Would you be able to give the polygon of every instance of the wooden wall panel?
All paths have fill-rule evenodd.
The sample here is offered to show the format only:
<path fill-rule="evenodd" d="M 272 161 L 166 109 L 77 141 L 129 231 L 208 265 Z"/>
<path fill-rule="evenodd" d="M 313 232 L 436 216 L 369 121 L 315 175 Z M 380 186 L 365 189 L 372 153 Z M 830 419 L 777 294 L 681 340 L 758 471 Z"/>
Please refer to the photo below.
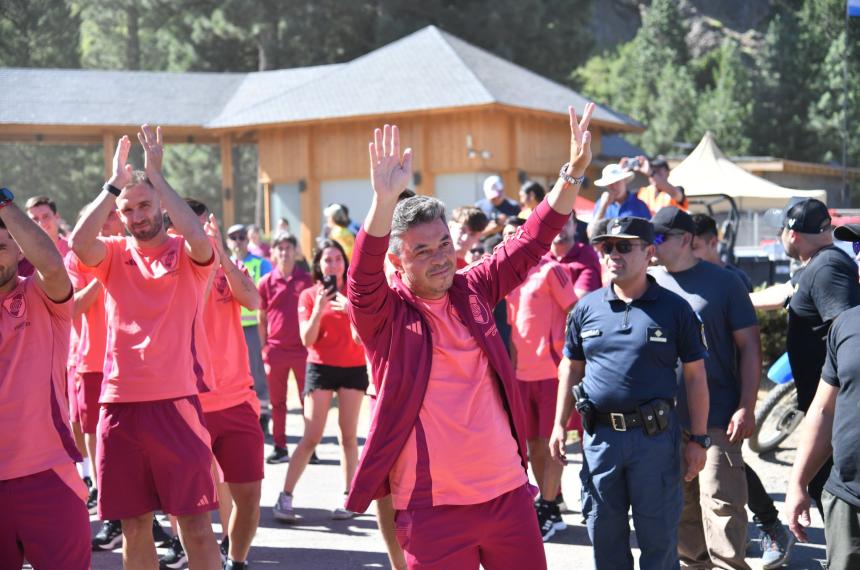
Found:
<path fill-rule="evenodd" d="M 428 123 L 431 127 L 427 137 L 428 142 L 432 149 L 430 169 L 436 173 L 475 171 L 500 171 L 509 168 L 509 141 L 507 124 L 505 114 L 498 111 L 483 111 L 433 117 Z M 471 136 L 472 147 L 477 155 L 470 158 L 467 146 L 467 136 Z M 481 152 L 489 152 L 489 157 L 482 157 Z"/>
<path fill-rule="evenodd" d="M 284 183 L 291 183 L 308 176 L 309 148 L 308 139 L 310 130 L 307 126 L 298 128 L 265 130 L 259 133 L 258 154 L 260 182 L 277 184 Z"/>

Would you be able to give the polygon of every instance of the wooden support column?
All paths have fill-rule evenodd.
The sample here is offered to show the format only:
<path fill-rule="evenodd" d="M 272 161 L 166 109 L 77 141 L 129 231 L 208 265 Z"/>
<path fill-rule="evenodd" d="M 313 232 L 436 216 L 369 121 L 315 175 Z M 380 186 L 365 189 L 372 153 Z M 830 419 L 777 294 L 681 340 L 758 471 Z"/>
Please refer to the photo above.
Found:
<path fill-rule="evenodd" d="M 232 138 L 230 134 L 220 136 L 221 178 L 222 178 L 221 189 L 222 215 L 221 223 L 223 228 L 227 228 L 235 223 L 234 178 L 232 156 Z"/>
<path fill-rule="evenodd" d="M 266 235 L 272 235 L 273 230 L 271 218 L 271 207 L 270 203 L 271 197 L 271 191 L 272 185 L 269 183 L 262 183 L 263 217 L 263 230 Z"/>
<path fill-rule="evenodd" d="M 111 178 L 113 171 L 113 159 L 115 152 L 117 141 L 112 133 L 106 131 L 102 133 L 103 156 L 104 180 L 106 181 Z"/>
<path fill-rule="evenodd" d="M 314 130 L 308 127 L 305 139 L 307 161 L 303 169 L 306 174 L 304 189 L 300 195 L 301 222 L 300 235 L 301 245 L 303 254 L 309 259 L 316 245 L 316 237 L 321 233 L 321 187 L 320 180 L 316 177 L 314 143 Z M 301 188 L 301 181 L 298 182 Z"/>
<path fill-rule="evenodd" d="M 420 151 L 421 177 L 421 183 L 415 190 L 418 194 L 430 196 L 435 196 L 435 176 L 432 169 L 432 151 L 430 140 L 430 129 L 432 128 L 429 121 L 423 121 L 420 125 L 420 146 L 418 150 Z"/>
<path fill-rule="evenodd" d="M 513 116 L 508 116 L 507 127 L 508 128 L 506 168 L 501 173 L 505 188 L 505 196 L 519 202 L 519 189 L 520 185 L 518 177 L 519 170 L 517 167 L 518 163 L 517 140 L 517 118 Z"/>

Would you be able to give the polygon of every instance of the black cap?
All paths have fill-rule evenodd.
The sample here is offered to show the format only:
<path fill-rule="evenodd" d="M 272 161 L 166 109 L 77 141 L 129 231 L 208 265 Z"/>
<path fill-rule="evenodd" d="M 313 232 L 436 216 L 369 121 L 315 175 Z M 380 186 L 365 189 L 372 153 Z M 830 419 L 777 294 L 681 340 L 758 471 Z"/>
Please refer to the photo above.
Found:
<path fill-rule="evenodd" d="M 650 221 L 644 218 L 629 216 L 609 219 L 601 233 L 595 232 L 596 235 L 591 240 L 598 241 L 609 238 L 632 239 L 641 239 L 650 244 L 654 242 L 654 229 Z"/>
<path fill-rule="evenodd" d="M 696 227 L 692 217 L 686 212 L 674 206 L 666 206 L 658 211 L 652 218 L 651 222 L 656 233 L 668 233 L 674 230 L 695 234 Z"/>
<path fill-rule="evenodd" d="M 820 234 L 830 228 L 831 222 L 831 218 L 828 210 L 825 204 L 817 199 L 810 198 L 791 203 L 786 207 L 783 220 L 783 227 L 799 233 L 810 234 Z"/>
<path fill-rule="evenodd" d="M 860 224 L 847 224 L 837 227 L 834 231 L 834 236 L 837 240 L 849 242 L 855 242 L 860 241 Z"/>

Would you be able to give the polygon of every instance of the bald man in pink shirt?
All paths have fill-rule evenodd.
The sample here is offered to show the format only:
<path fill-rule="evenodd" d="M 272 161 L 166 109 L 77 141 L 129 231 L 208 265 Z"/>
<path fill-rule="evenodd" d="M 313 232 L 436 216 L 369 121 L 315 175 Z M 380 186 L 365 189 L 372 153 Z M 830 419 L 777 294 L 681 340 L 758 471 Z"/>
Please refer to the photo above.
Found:
<path fill-rule="evenodd" d="M 0 434 L 0 502 L 3 506 L 3 515 L 0 519 L 0 568 L 7 569 L 22 568 L 24 557 L 36 568 L 64 568 L 82 570 L 90 568 L 89 528 L 86 501 L 87 491 L 74 466 L 81 458 L 69 428 L 68 403 L 65 393 L 65 369 L 68 355 L 73 305 L 73 291 L 61 257 L 51 239 L 14 204 L 12 193 L 3 187 L 0 191 Z M 33 265 L 36 273 L 26 278 L 18 276 L 18 263 L 25 255 Z"/>
<path fill-rule="evenodd" d="M 370 211 L 356 240 L 347 286 L 350 319 L 362 341 L 380 389 L 371 428 L 345 505 L 350 511 L 365 512 L 371 500 L 391 494 L 394 506 L 396 535 L 410 569 L 486 570 L 547 568 L 533 505 L 534 492 L 528 483 L 524 416 L 515 374 L 493 318 L 491 309 L 538 263 L 569 216 L 591 155 L 588 125 L 594 105 L 588 103 L 581 122 L 570 107 L 570 162 L 561 167 L 559 181 L 521 229 L 480 261 L 456 272 L 456 255 L 441 201 L 423 195 L 397 202 L 411 178 L 412 149 L 401 154 L 398 128 L 390 125 L 376 130 L 369 146 L 373 195 Z M 397 270 L 388 285 L 383 269 L 386 257 Z"/>
<path fill-rule="evenodd" d="M 134 171 L 127 161 L 131 143 L 126 135 L 119 140 L 113 163 L 113 174 L 71 235 L 71 246 L 83 265 L 104 286 L 108 327 L 105 372 L 99 402 L 101 406 L 97 435 L 99 492 L 98 509 L 101 519 L 118 519 L 122 521 L 124 567 L 129 568 L 153 568 L 157 565 L 152 533 L 152 512 L 158 509 L 177 517 L 183 544 L 192 568 L 220 569 L 220 557 L 208 514 L 219 506 L 211 467 L 213 459 L 210 435 L 206 428 L 198 394 L 211 390 L 205 376 L 202 356 L 208 350 L 203 315 L 206 287 L 215 268 L 216 254 L 196 215 L 169 185 L 162 175 L 163 141 L 161 132 L 144 125 L 137 135 L 145 153 L 145 171 Z M 129 237 L 99 237 L 99 232 L 112 209 L 117 208 Z M 179 235 L 167 235 L 163 224 L 162 207 L 166 210 Z"/>

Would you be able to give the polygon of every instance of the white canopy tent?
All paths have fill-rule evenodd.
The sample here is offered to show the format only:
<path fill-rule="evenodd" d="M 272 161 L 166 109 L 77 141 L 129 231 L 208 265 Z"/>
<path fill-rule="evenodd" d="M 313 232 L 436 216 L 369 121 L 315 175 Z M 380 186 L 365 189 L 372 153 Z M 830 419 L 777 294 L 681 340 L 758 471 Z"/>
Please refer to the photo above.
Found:
<path fill-rule="evenodd" d="M 822 190 L 799 190 L 783 187 L 748 172 L 730 160 L 717 145 L 711 133 L 707 132 L 697 146 L 682 162 L 672 169 L 669 179 L 673 184 L 683 186 L 687 196 L 693 198 L 704 195 L 723 194 L 733 197 L 740 212 L 763 211 L 772 208 L 783 208 L 791 198 L 815 198 L 826 203 L 826 192 Z"/>

